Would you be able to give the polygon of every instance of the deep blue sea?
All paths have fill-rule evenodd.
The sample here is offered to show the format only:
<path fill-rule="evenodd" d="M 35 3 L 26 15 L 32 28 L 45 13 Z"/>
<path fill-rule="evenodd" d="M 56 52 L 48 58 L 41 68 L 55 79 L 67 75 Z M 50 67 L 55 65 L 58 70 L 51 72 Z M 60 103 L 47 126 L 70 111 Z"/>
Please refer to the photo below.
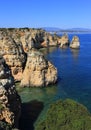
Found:
<path fill-rule="evenodd" d="M 52 47 L 47 50 L 46 49 L 44 50 L 45 56 L 49 61 L 50 61 L 57 67 L 58 71 L 58 81 L 56 85 L 54 85 L 44 88 L 24 88 L 23 90 L 19 90 L 20 95 L 23 103 L 23 106 L 26 108 L 22 111 L 25 112 L 28 116 L 29 114 L 30 112 L 30 118 L 27 116 L 27 118 L 25 118 L 23 116 L 23 121 L 26 119 L 26 121 L 31 120 L 30 123 L 32 122 L 32 126 L 36 121 L 44 117 L 45 113 L 46 113 L 48 108 L 51 103 L 59 99 L 71 98 L 80 103 L 84 104 L 88 109 L 91 113 L 91 34 L 76 34 L 79 37 L 80 41 L 80 49 L 76 50 L 77 49 L 72 49 L 68 48 L 64 49 L 53 47 Z M 26 126 L 29 124 L 25 123 L 27 124 L 24 126 L 22 126 L 22 130 L 28 130 L 30 127 L 30 126 Z M 72 39 L 72 38 L 75 34 L 70 34 L 68 35 L 70 39 L 71 41 Z M 37 116 L 31 116 L 31 112 L 33 114 L 35 114 L 36 111 L 38 111 Z M 31 129 L 32 130 L 33 130 L 33 125 L 32 127 L 31 125 Z M 29 108 L 30 106 L 30 110 Z"/>
<path fill-rule="evenodd" d="M 79 38 L 80 39 L 80 43 L 81 45 L 79 50 L 67 48 L 68 49 L 61 49 L 59 48 L 55 49 L 50 53 L 46 55 L 48 60 L 49 60 L 57 67 L 58 71 L 58 78 L 57 89 L 56 98 L 71 98 L 81 103 L 82 103 L 87 106 L 90 111 L 91 111 L 91 34 L 76 34 Z M 69 34 L 70 41 L 71 39 L 72 41 L 72 37 L 75 35 L 73 34 Z"/>

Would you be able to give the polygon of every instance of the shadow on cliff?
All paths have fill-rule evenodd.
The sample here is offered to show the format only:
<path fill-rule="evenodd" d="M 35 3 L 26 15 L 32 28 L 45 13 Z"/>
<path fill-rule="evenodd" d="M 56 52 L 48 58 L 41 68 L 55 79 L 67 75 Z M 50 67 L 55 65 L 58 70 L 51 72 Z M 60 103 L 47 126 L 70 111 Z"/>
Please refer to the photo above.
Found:
<path fill-rule="evenodd" d="M 20 120 L 19 125 L 19 129 L 22 130 L 34 130 L 34 126 L 33 126 L 39 115 L 43 109 L 44 107 L 43 102 L 37 101 L 38 100 L 33 100 L 33 101 L 26 103 L 22 103 L 22 111 Z"/>

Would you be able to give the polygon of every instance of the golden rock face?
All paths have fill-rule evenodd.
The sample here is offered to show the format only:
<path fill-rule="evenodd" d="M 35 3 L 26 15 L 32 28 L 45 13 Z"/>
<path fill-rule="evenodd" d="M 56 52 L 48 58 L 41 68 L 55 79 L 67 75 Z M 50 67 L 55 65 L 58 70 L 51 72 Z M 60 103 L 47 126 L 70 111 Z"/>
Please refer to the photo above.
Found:
<path fill-rule="evenodd" d="M 70 46 L 70 48 L 76 49 L 80 48 L 80 42 L 78 37 L 76 36 L 75 35 L 72 39 Z"/>
<path fill-rule="evenodd" d="M 12 72 L 12 76 L 13 75 L 15 80 L 20 81 L 21 79 L 23 68 L 24 65 L 26 61 L 26 57 L 22 47 L 22 44 L 21 43 L 17 43 L 10 37 L 6 37 L 8 36 L 4 37 L 1 41 L 0 39 L 0 46 L 1 44 L 0 50 L 0 54 L 3 55 L 4 58 L 6 62 L 9 66 Z M 14 73 L 14 70 L 17 69 L 17 73 Z"/>
<path fill-rule="evenodd" d="M 21 86 L 32 86 L 39 87 L 46 86 L 52 83 L 55 83 L 57 79 L 57 69 L 49 62 L 44 58 L 43 54 L 36 50 L 37 51 L 32 50 L 28 55 L 28 57 L 25 69 L 23 73 L 23 76 L 21 82 Z"/>
<path fill-rule="evenodd" d="M 64 46 L 68 46 L 69 44 L 69 39 L 67 35 L 65 34 L 61 37 L 60 41 L 61 45 L 60 46 L 62 49 Z"/>
<path fill-rule="evenodd" d="M 0 54 L 3 55 L 4 58 L 9 67 L 10 68 L 15 81 L 21 81 L 21 84 L 25 86 L 25 83 L 31 86 L 47 86 L 48 84 L 55 83 L 57 79 L 57 71 L 54 65 L 51 69 L 50 66 L 51 62 L 50 64 L 42 55 L 41 56 L 37 50 L 32 52 L 33 48 L 47 47 L 50 46 L 56 46 L 58 45 L 59 37 L 55 36 L 53 36 L 43 30 L 39 29 L 14 29 L 12 30 L 6 29 L 2 31 L 0 31 L 0 45 L 1 43 L 0 50 Z M 31 74 L 28 73 L 31 72 Z M 53 68 L 53 72 L 52 69 L 52 68 Z M 27 72 L 28 74 L 25 73 Z M 49 71 L 50 69 L 51 71 Z M 36 56 L 33 56 L 34 55 Z"/>
<path fill-rule="evenodd" d="M 12 125 L 13 125 L 17 126 L 18 124 L 19 119 L 21 110 L 21 101 L 19 95 L 18 95 L 16 90 L 15 87 L 14 80 L 12 76 L 11 72 L 7 64 L 6 64 L 4 59 L 0 56 L 0 120 L 4 120 L 8 123 Z"/>

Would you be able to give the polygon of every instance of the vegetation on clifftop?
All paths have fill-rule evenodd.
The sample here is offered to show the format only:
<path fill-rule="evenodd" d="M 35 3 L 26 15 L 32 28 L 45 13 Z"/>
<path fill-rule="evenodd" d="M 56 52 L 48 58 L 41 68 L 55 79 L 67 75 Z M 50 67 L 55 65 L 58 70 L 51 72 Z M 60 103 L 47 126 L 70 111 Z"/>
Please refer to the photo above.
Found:
<path fill-rule="evenodd" d="M 80 104 L 70 99 L 67 99 L 63 101 L 60 100 L 55 103 L 51 105 L 47 113 L 46 118 L 44 121 L 40 121 L 40 123 L 36 126 L 35 130 L 91 130 L 91 115 L 88 111 L 87 108 Z"/>

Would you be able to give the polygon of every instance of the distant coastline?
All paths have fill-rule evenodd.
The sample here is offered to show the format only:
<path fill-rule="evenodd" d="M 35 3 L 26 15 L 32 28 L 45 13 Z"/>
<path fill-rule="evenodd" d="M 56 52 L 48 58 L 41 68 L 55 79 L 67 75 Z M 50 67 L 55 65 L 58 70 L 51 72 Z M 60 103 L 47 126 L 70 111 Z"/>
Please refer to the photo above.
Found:
<path fill-rule="evenodd" d="M 45 27 L 41 28 L 48 32 L 53 33 L 87 33 L 85 34 L 90 33 L 91 33 L 91 29 L 85 28 L 75 28 L 67 29 L 63 29 L 52 27 Z"/>

